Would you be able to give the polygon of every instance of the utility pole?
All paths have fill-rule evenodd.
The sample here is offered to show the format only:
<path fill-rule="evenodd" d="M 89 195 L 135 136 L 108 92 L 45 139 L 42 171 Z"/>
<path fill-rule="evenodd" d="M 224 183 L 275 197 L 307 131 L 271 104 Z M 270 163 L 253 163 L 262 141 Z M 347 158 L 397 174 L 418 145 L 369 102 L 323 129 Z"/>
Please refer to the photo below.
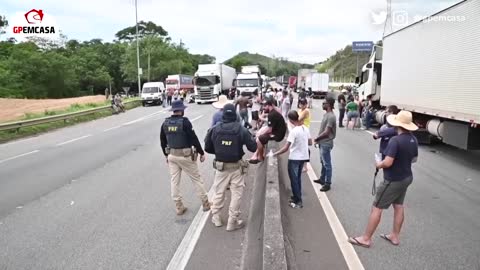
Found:
<path fill-rule="evenodd" d="M 138 30 L 138 17 L 137 4 L 137 0 L 135 0 L 135 9 L 136 27 L 136 44 L 137 62 L 137 66 L 138 84 L 138 91 L 139 97 L 141 94 L 141 78 L 140 59 L 139 47 Z"/>
<path fill-rule="evenodd" d="M 149 48 L 148 53 L 148 70 L 147 75 L 148 73 L 147 77 L 147 81 L 150 82 L 150 55 L 151 53 Z"/>

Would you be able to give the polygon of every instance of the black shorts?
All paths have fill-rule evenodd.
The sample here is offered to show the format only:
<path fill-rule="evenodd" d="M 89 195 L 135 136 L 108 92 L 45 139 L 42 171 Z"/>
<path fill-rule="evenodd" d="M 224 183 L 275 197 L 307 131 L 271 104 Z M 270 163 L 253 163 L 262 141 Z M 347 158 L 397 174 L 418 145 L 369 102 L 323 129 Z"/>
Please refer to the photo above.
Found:
<path fill-rule="evenodd" d="M 269 142 L 267 141 L 273 140 L 277 142 L 281 142 L 283 139 L 283 137 L 276 136 L 272 134 L 263 134 L 258 137 L 259 141 L 263 144 L 261 145 L 265 145 Z"/>

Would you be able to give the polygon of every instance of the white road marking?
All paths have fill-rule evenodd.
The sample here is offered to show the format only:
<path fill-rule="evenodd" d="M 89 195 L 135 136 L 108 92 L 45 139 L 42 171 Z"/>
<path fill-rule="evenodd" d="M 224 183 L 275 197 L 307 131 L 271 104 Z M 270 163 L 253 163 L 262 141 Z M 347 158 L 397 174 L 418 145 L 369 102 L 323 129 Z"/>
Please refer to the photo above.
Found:
<path fill-rule="evenodd" d="M 74 205 L 75 202 L 73 201 L 71 201 L 70 206 Z"/>
<path fill-rule="evenodd" d="M 30 138 L 22 139 L 14 141 L 8 143 L 0 144 L 0 147 L 4 147 L 12 145 L 21 143 L 36 139 L 39 137 L 32 137 Z"/>
<path fill-rule="evenodd" d="M 22 157 L 29 155 L 34 154 L 39 152 L 39 150 L 35 150 L 27 153 L 22 154 L 12 157 L 2 160 L 0 160 L 0 164 L 8 161 L 16 159 Z"/>
<path fill-rule="evenodd" d="M 344 257 L 349 269 L 354 270 L 365 270 L 355 250 L 351 244 L 347 242 L 348 237 L 329 200 L 325 193 L 319 191 L 318 185 L 315 183 L 313 181 L 318 179 L 310 163 L 307 163 L 307 173 L 322 207 L 336 239 L 340 249 Z"/>
<path fill-rule="evenodd" d="M 103 132 L 106 132 L 117 129 L 123 126 L 116 126 L 114 127 L 103 130 Z"/>
<path fill-rule="evenodd" d="M 375 133 L 368 130 L 363 130 L 366 132 L 372 135 L 375 135 Z"/>
<path fill-rule="evenodd" d="M 90 134 L 88 135 L 87 135 L 77 138 L 63 142 L 56 145 L 57 146 L 61 146 L 77 141 L 93 136 Z"/>
<path fill-rule="evenodd" d="M 122 126 L 125 126 L 133 124 L 150 118 L 158 114 L 165 112 L 165 110 L 161 110 L 163 111 L 159 111 L 145 116 L 143 116 L 135 120 L 122 124 Z"/>
<path fill-rule="evenodd" d="M 169 270 L 184 270 L 191 256 L 209 216 L 210 211 L 204 213 L 202 207 L 200 207 L 184 237 L 181 242 L 166 269 Z M 213 184 L 207 197 L 211 198 L 213 195 Z"/>
<path fill-rule="evenodd" d="M 193 122 L 203 117 L 205 115 L 201 115 L 191 120 L 191 122 Z"/>
<path fill-rule="evenodd" d="M 313 120 L 315 121 L 311 121 L 311 123 L 321 123 L 323 121 L 319 121 Z"/>

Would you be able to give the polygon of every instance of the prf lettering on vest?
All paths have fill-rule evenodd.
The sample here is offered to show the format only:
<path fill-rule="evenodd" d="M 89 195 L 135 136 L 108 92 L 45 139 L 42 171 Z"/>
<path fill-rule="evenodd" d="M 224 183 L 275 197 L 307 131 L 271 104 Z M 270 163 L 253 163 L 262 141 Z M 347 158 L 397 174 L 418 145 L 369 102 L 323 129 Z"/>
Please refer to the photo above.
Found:
<path fill-rule="evenodd" d="M 231 146 L 232 142 L 233 141 L 223 141 L 222 139 L 222 145 L 229 146 Z"/>
<path fill-rule="evenodd" d="M 177 127 L 173 126 L 169 126 L 168 129 L 169 132 L 177 132 Z"/>

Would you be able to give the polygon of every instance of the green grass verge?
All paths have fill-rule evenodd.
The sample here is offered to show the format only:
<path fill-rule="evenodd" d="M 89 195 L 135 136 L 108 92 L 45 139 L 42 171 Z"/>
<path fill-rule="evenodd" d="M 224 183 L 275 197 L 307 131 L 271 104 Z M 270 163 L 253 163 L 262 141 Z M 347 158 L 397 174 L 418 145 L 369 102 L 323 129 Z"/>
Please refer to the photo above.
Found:
<path fill-rule="evenodd" d="M 64 127 L 71 126 L 76 124 L 93 120 L 113 115 L 111 110 L 105 110 L 99 112 L 93 113 L 88 115 L 80 116 L 66 120 L 67 121 L 61 120 L 57 121 L 28 127 L 20 128 L 18 131 L 14 130 L 0 131 L 0 143 L 2 143 L 17 139 L 31 136 L 43 133 Z M 127 110 L 140 106 L 142 102 L 135 102 L 126 104 Z M 86 106 L 80 106 L 83 110 L 90 109 L 95 107 L 88 107 L 93 105 L 84 104 Z M 69 109 L 69 110 L 73 108 L 73 107 L 77 108 L 74 103 Z M 49 115 L 43 115 L 42 117 L 54 115 L 56 114 L 51 114 Z M 80 109 L 75 111 L 69 111 L 70 112 L 75 112 L 80 111 Z M 96 107 L 103 106 L 106 104 L 102 104 Z M 30 119 L 35 119 L 33 118 L 27 118 Z"/>
<path fill-rule="evenodd" d="M 25 113 L 25 116 L 17 121 L 28 120 L 46 117 L 51 116 L 64 114 L 87 110 L 104 106 L 109 105 L 111 104 L 111 100 L 105 100 L 104 102 L 94 103 L 79 104 L 77 103 L 72 104 L 69 108 L 60 110 L 45 110 L 44 112 L 40 113 Z M 128 99 L 125 99 L 124 102 L 135 100 L 140 100 L 137 98 L 132 98 Z"/>

